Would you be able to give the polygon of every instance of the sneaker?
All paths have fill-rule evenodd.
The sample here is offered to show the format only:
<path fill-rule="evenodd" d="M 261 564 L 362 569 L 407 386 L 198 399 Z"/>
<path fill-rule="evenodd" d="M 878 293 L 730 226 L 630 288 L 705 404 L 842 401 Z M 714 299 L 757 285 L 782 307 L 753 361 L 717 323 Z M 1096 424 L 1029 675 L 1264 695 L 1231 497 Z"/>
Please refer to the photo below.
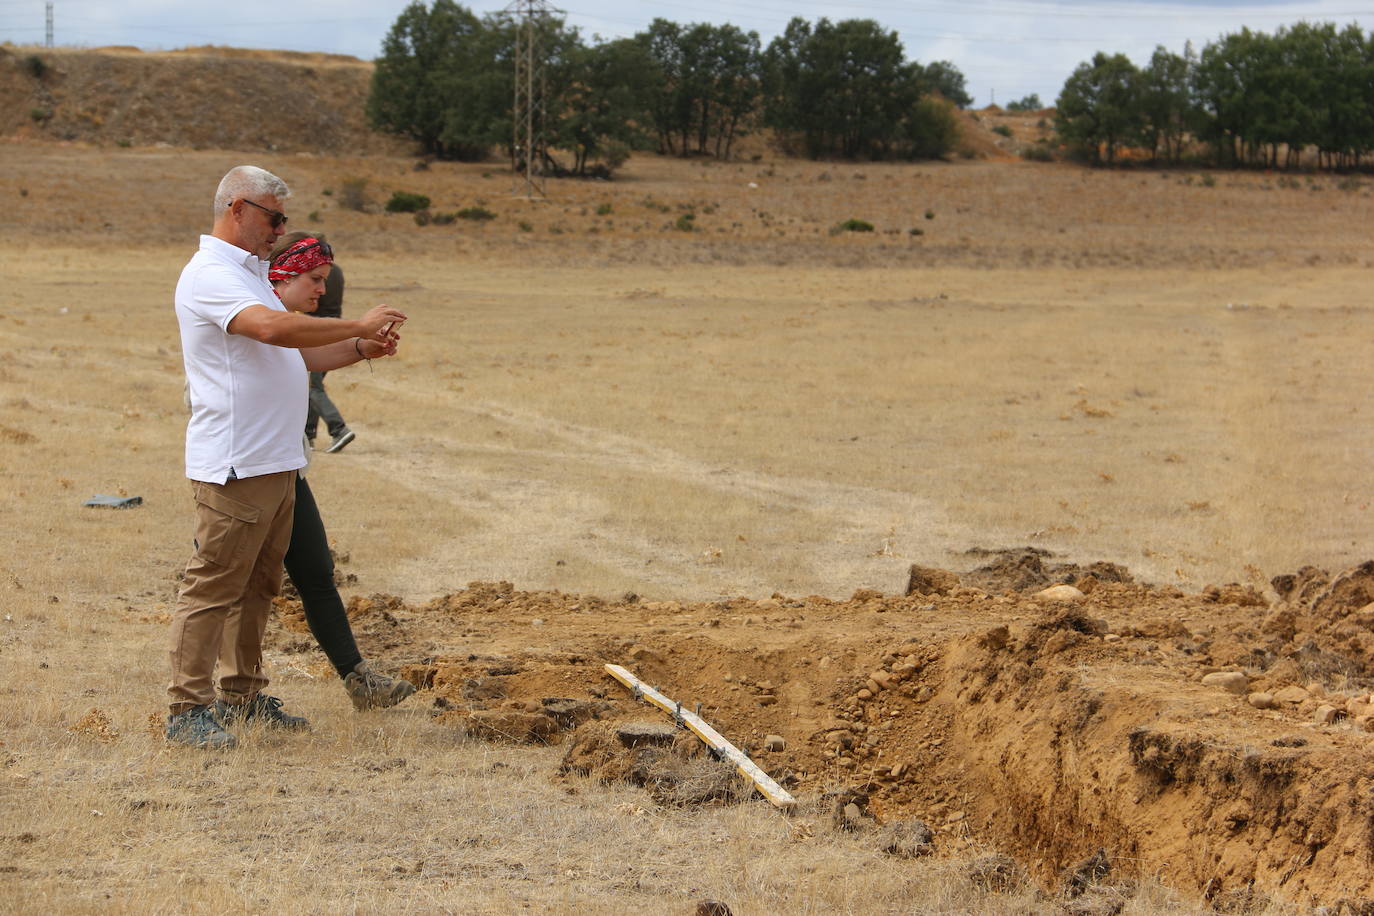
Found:
<path fill-rule="evenodd" d="M 238 704 L 217 700 L 215 711 L 222 722 L 229 724 L 238 721 L 246 722 L 257 721 L 268 727 L 281 728 L 293 730 L 304 730 L 310 727 L 306 718 L 281 712 L 283 701 L 275 697 L 259 694 L 246 703 Z"/>
<path fill-rule="evenodd" d="M 355 439 L 355 433 L 349 429 L 346 428 L 333 438 L 329 446 L 325 449 L 326 453 L 336 453 L 340 451 Z"/>
<path fill-rule="evenodd" d="M 167 717 L 166 737 L 168 741 L 190 747 L 210 749 L 233 749 L 237 743 L 236 738 L 222 727 L 213 714 L 208 705 L 197 705 Z"/>
<path fill-rule="evenodd" d="M 415 693 L 415 686 L 406 680 L 394 678 L 375 672 L 365 661 L 357 664 L 353 670 L 344 678 L 344 685 L 356 710 L 362 711 L 377 708 L 385 708 L 393 706 Z"/>

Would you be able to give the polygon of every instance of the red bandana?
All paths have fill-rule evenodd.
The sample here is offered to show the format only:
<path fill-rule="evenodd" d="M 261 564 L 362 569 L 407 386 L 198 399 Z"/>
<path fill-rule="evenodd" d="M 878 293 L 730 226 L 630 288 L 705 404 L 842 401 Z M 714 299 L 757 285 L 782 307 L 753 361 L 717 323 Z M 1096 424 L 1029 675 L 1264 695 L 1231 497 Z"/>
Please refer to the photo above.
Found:
<path fill-rule="evenodd" d="M 282 281 L 307 273 L 315 268 L 333 263 L 332 251 L 327 245 L 312 237 L 308 237 L 298 241 L 276 258 L 269 267 L 269 279 L 274 282 Z"/>

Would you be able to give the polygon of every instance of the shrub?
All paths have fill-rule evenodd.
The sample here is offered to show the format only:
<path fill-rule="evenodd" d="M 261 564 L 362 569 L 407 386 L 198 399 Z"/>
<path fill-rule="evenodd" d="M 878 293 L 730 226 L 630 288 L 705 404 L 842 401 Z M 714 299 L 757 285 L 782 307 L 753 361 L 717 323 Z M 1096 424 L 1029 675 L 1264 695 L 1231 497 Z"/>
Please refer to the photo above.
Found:
<path fill-rule="evenodd" d="M 908 232 L 911 236 L 915 237 L 924 236 L 924 230 L 919 227 L 913 227 L 908 230 Z"/>
<path fill-rule="evenodd" d="M 116 145 L 121 148 L 128 148 L 132 146 L 132 141 L 126 138 L 121 138 L 116 141 Z"/>
<path fill-rule="evenodd" d="M 416 212 L 428 209 L 431 201 L 426 195 L 403 191 L 395 191 L 385 207 L 386 211 L 390 213 Z"/>
<path fill-rule="evenodd" d="M 518 230 L 522 232 L 532 232 L 534 227 L 529 221 L 521 220 L 517 224 Z"/>
<path fill-rule="evenodd" d="M 929 209 L 924 212 L 924 218 L 927 220 L 934 220 L 936 216 L 935 211 Z"/>
<path fill-rule="evenodd" d="M 674 224 L 676 229 L 680 231 L 690 232 L 695 229 L 695 213 L 691 212 L 687 212 L 680 215 Z"/>
<path fill-rule="evenodd" d="M 35 107 L 30 109 L 30 117 L 36 123 L 44 123 L 52 118 L 53 114 L 51 109 L 40 107 Z"/>
<path fill-rule="evenodd" d="M 1022 159 L 1035 162 L 1049 162 L 1053 161 L 1053 155 L 1050 149 L 1044 146 L 1033 146 L 1022 149 L 1020 154 Z"/>
<path fill-rule="evenodd" d="M 434 225 L 449 225 L 455 222 L 458 218 L 457 212 L 444 212 L 436 212 L 431 215 L 431 220 Z"/>
<path fill-rule="evenodd" d="M 839 223 L 836 227 L 836 232 L 870 232 L 874 231 L 874 225 L 867 221 L 855 218 L 851 218 Z"/>
<path fill-rule="evenodd" d="M 1216 179 L 1214 175 L 1210 174 L 1204 174 L 1200 180 L 1202 185 L 1205 187 L 1211 188 L 1216 186 Z"/>
<path fill-rule="evenodd" d="M 368 178 L 350 178 L 343 180 L 339 196 L 339 204 L 345 209 L 360 212 L 364 212 L 370 204 L 370 196 L 368 192 Z"/>
<path fill-rule="evenodd" d="M 23 67 L 31 77 L 42 80 L 48 73 L 50 69 L 47 63 L 40 57 L 36 55 L 31 55 L 25 59 Z"/>
<path fill-rule="evenodd" d="M 423 227 L 429 225 L 432 220 L 432 214 L 426 209 L 415 212 L 413 218 L 416 225 Z"/>
<path fill-rule="evenodd" d="M 1013 133 L 1010 127 L 1006 125 L 998 125 L 992 128 L 992 132 L 1007 138 L 1012 138 Z"/>
<path fill-rule="evenodd" d="M 456 212 L 456 217 L 467 220 L 476 221 L 488 221 L 497 218 L 495 213 L 481 206 L 475 206 L 462 209 Z"/>
<path fill-rule="evenodd" d="M 317 223 L 322 221 L 320 211 L 314 210 L 307 215 L 307 220 L 312 223 Z"/>
<path fill-rule="evenodd" d="M 613 209 L 611 203 L 607 202 L 599 205 L 596 210 L 596 214 L 599 216 L 606 216 L 611 214 Z"/>

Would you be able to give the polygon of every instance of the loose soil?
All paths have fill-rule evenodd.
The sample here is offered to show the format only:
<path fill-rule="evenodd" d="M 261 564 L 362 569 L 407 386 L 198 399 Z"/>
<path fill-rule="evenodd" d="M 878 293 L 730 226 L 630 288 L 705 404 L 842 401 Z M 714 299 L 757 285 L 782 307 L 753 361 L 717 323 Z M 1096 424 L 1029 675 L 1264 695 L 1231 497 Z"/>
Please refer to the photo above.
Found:
<path fill-rule="evenodd" d="M 517 590 L 509 582 L 478 582 L 417 606 L 393 596 L 355 597 L 348 608 L 366 655 L 391 658 L 426 693 L 437 717 L 486 739 L 571 746 L 563 769 L 646 784 L 660 803 L 704 803 L 739 790 L 719 774 L 659 772 L 663 759 L 616 744 L 608 725 L 653 717 L 604 672 L 603 664 L 626 663 L 643 680 L 700 714 L 750 753 L 777 781 L 805 797 L 838 787 L 862 794 L 876 823 L 917 818 L 932 828 L 942 853 L 967 854 L 990 846 L 1010 854 L 1041 883 L 1052 889 L 1073 863 L 1104 850 L 1135 873 L 1154 875 L 1207 899 L 1256 892 L 1284 900 L 1374 905 L 1370 824 L 1374 778 L 1366 753 L 1374 726 L 1374 672 L 1366 664 L 1374 627 L 1374 562 L 1334 577 L 1312 567 L 1274 583 L 1283 595 L 1271 601 L 1240 584 L 1187 592 L 1136 583 L 1116 564 L 1045 564 L 1040 551 L 993 551 L 991 561 L 965 573 L 913 568 L 913 581 L 931 592 L 889 596 L 862 589 L 846 600 L 777 595 L 764 600 L 643 601 Z M 305 651 L 311 644 L 298 605 L 284 600 L 272 645 L 285 652 Z M 1237 671 L 1244 685 L 1237 694 L 1202 678 Z M 1047 584 L 1075 583 L 1070 600 L 1047 597 Z M 785 749 L 770 753 L 765 736 L 781 735 Z"/>

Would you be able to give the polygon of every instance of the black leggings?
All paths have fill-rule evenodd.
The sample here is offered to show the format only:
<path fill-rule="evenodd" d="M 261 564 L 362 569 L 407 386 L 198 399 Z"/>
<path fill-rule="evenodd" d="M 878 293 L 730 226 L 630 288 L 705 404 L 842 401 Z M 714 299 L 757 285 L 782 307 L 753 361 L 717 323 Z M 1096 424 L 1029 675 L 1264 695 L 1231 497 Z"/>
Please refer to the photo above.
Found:
<path fill-rule="evenodd" d="M 334 566 L 330 553 L 325 529 L 312 493 L 305 479 L 298 474 L 291 541 L 285 557 L 285 567 L 300 596 L 309 628 L 319 644 L 341 677 L 347 676 L 362 659 L 356 644 L 343 603 L 334 583 Z"/>

